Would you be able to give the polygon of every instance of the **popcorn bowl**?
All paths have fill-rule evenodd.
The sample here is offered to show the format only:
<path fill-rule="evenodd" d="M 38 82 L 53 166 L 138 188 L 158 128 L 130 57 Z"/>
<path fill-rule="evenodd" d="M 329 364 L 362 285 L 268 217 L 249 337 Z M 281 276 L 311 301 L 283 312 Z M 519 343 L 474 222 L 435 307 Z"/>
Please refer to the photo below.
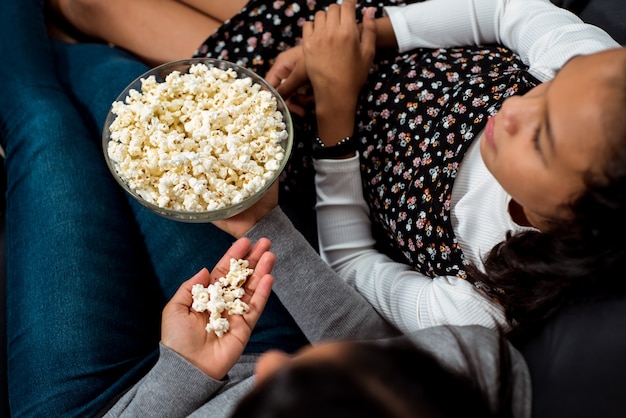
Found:
<path fill-rule="evenodd" d="M 250 70 L 228 61 L 205 58 L 194 58 L 167 63 L 154 68 L 139 76 L 122 91 L 112 105 L 104 124 L 102 136 L 104 156 L 111 173 L 124 190 L 148 209 L 164 217 L 183 222 L 200 223 L 229 218 L 251 207 L 263 196 L 284 170 L 293 146 L 293 128 L 291 116 L 283 99 L 267 81 Z M 205 72 L 205 67 L 209 74 L 198 80 L 196 76 Z M 235 77 L 226 82 L 224 71 Z"/>

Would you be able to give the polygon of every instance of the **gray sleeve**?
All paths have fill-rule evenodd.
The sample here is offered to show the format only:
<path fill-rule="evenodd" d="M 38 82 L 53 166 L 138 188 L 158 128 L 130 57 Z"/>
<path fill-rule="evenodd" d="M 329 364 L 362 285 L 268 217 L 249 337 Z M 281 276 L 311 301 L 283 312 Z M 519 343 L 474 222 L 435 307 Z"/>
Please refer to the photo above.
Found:
<path fill-rule="evenodd" d="M 240 399 L 253 389 L 254 383 L 254 379 L 251 377 L 224 391 L 189 416 L 189 418 L 204 418 L 208 417 L 213 418 L 227 418 L 231 416 Z"/>
<path fill-rule="evenodd" d="M 296 229 L 278 206 L 248 232 L 247 236 L 253 241 L 266 237 L 272 241 L 272 250 L 276 255 L 276 264 L 273 271 L 275 279 L 273 290 L 312 344 L 331 339 L 373 339 L 399 335 L 397 329 L 381 317 L 373 307 L 354 289 L 343 281 L 327 264 Z"/>
<path fill-rule="evenodd" d="M 476 325 L 469 326 L 439 326 L 418 330 L 408 335 L 417 346 L 431 353 L 445 366 L 464 374 L 468 375 L 477 381 L 479 386 L 487 395 L 493 409 L 498 405 L 498 390 L 500 379 L 499 335 L 494 330 Z M 532 396 L 530 373 L 522 354 L 509 343 L 511 358 L 511 376 L 513 380 L 513 417 L 518 418 L 531 418 L 531 400 Z"/>
<path fill-rule="evenodd" d="M 134 386 L 130 389 L 106 412 L 105 417 L 165 417 L 170 418 L 187 416 L 216 394 L 227 382 L 212 379 L 175 352 L 161 344 L 159 359 L 153 368 Z"/>
<path fill-rule="evenodd" d="M 222 390 L 200 408 L 189 415 L 189 418 L 196 417 L 227 418 L 231 416 L 234 409 L 242 397 L 246 395 L 254 386 L 254 376 L 253 378 L 254 368 L 258 355 L 244 354 L 238 363 L 229 371 L 230 381 Z"/>

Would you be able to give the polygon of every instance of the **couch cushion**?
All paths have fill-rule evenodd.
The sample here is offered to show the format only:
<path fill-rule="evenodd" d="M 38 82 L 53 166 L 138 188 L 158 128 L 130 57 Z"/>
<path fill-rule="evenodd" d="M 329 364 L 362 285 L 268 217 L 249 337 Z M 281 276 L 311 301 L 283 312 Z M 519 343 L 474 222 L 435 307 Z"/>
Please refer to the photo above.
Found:
<path fill-rule="evenodd" d="M 624 324 L 626 316 L 626 295 L 605 300 L 571 306 L 563 310 L 543 327 L 516 344 L 528 363 L 532 378 L 533 396 L 533 418 L 563 417 L 574 418 L 604 417 L 602 418 L 624 417 L 626 409 L 626 334 Z"/>
<path fill-rule="evenodd" d="M 620 44 L 626 45 L 626 2 L 623 0 L 551 0 L 554 4 L 572 11 L 580 16 L 586 22 L 600 27 L 606 31 Z"/>

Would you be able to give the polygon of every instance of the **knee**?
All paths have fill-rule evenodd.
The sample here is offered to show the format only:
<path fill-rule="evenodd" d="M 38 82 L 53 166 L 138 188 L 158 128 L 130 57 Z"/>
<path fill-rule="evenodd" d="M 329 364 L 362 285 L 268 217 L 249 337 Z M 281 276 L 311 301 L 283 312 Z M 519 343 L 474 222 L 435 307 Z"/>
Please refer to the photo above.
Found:
<path fill-rule="evenodd" d="M 106 16 L 107 9 L 111 7 L 118 7 L 115 1 L 111 2 L 104 0 L 52 0 L 52 7 L 68 21 L 72 25 L 77 29 L 85 34 L 90 35 L 90 27 L 96 19 Z"/>
<path fill-rule="evenodd" d="M 111 4 L 115 5 L 115 1 L 111 3 L 105 0 L 58 0 L 63 9 L 71 11 L 79 16 L 89 17 L 106 9 Z"/>
<path fill-rule="evenodd" d="M 60 145 L 60 139 L 66 133 L 71 139 L 82 127 L 82 120 L 70 99 L 59 91 L 40 89 L 41 90 L 25 89 L 23 94 L 16 97 L 11 107 L 3 110 L 0 116 L 2 123 L 0 127 L 0 137 L 2 137 L 2 144 L 9 155 L 13 156 L 13 150 L 17 147 L 24 152 L 32 152 L 52 144 Z"/>

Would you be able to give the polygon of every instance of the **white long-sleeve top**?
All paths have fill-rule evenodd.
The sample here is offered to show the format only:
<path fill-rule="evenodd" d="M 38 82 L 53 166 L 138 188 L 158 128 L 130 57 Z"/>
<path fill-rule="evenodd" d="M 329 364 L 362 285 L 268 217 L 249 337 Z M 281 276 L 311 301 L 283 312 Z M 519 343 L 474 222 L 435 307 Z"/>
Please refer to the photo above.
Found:
<path fill-rule="evenodd" d="M 484 296 L 468 281 L 452 276 L 428 277 L 417 272 L 408 265 L 395 262 L 375 249 L 368 209 L 363 197 L 359 161 L 357 156 L 344 160 L 315 160 L 316 177 L 318 230 L 321 255 L 341 277 L 358 290 L 382 315 L 404 331 L 444 324 L 464 325 L 477 324 L 492 327 L 499 325 L 508 328 L 501 306 Z M 529 67 L 529 72 L 541 81 L 550 80 L 567 60 L 576 55 L 587 54 L 619 46 L 608 34 L 596 27 L 584 23 L 573 14 L 553 5 L 547 0 L 429 0 L 411 5 L 385 8 L 392 23 L 401 52 L 420 47 L 433 48 L 500 43 L 514 50 Z M 481 257 L 503 239 L 507 231 L 519 232 L 524 229 L 512 221 L 508 212 L 510 197 L 488 171 L 482 161 L 477 140 L 469 149 L 458 172 L 452 192 L 451 213 L 454 232 L 468 261 L 482 267 Z"/>

